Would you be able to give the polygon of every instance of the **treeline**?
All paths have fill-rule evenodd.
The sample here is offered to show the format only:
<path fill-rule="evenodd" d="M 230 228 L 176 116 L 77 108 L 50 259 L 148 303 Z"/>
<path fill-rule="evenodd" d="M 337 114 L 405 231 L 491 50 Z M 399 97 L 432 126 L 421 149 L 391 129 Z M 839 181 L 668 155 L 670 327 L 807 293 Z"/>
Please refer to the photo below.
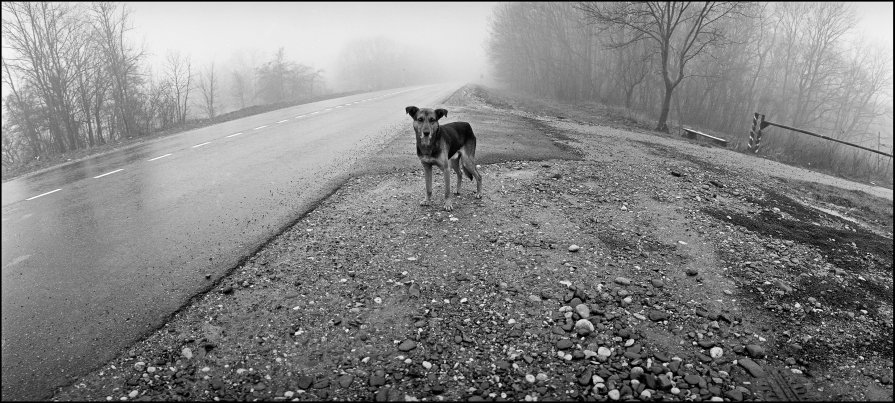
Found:
<path fill-rule="evenodd" d="M 232 111 L 257 112 L 330 93 L 323 70 L 290 60 L 282 47 L 269 58 L 255 50 L 236 50 L 224 64 L 194 65 L 189 54 L 167 51 L 162 66 L 153 71 L 146 52 L 129 39 L 134 17 L 124 4 L 110 2 L 3 2 L 2 34 L 3 38 L 2 78 L 7 95 L 3 101 L 2 158 L 4 170 L 72 152 L 167 130 L 178 130 Z M 398 44 L 384 38 L 358 40 L 343 47 L 335 75 L 343 82 L 335 84 L 343 91 L 374 90 L 418 83 L 427 66 L 408 58 L 409 53 Z"/>
<path fill-rule="evenodd" d="M 745 149 L 754 111 L 765 114 L 767 120 L 823 133 L 832 137 L 876 148 L 879 129 L 891 139 L 891 113 L 891 50 L 872 46 L 850 38 L 856 19 L 848 3 L 636 2 L 582 2 L 574 3 L 503 3 L 495 7 L 487 52 L 498 79 L 512 89 L 566 101 L 592 101 L 623 107 L 656 119 L 656 130 L 668 131 L 669 122 L 719 133 L 733 142 L 735 148 Z M 854 177 L 872 178 L 892 184 L 892 159 L 879 160 L 875 154 L 777 129 L 767 129 L 760 152 L 781 160 Z"/>

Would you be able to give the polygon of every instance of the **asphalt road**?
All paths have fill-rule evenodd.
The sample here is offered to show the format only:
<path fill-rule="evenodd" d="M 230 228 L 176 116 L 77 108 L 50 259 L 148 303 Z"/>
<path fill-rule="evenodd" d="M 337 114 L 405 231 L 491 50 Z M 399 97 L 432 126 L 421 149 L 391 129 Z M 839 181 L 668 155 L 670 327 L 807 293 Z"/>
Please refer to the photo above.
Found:
<path fill-rule="evenodd" d="M 2 184 L 2 400 L 48 399 L 56 388 L 102 364 L 152 330 L 162 325 L 165 319 L 303 213 L 345 179 L 352 165 L 392 141 L 402 124 L 410 125 L 403 109 L 408 105 L 431 106 L 444 99 L 460 86 L 448 84 L 373 92 L 301 105 L 191 131 Z"/>

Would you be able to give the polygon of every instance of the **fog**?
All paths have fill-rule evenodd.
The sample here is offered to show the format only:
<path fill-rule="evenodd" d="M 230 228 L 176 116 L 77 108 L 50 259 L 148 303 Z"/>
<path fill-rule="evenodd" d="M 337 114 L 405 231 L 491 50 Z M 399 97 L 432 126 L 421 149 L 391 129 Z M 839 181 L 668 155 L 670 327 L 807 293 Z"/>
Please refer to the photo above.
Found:
<path fill-rule="evenodd" d="M 613 20 L 602 13 L 620 7 L 642 8 L 640 3 L 565 2 L 409 3 L 151 2 L 3 2 L 3 164 L 14 165 L 125 139 L 187 127 L 198 122 L 230 119 L 346 93 L 442 82 L 478 83 L 572 103 L 596 102 L 653 120 L 661 132 L 687 123 L 722 134 L 745 133 L 753 113 L 773 111 L 776 121 L 892 150 L 892 3 L 745 3 L 741 4 L 707 2 L 708 9 L 726 10 L 722 18 L 696 32 L 680 26 L 677 36 L 652 41 L 639 30 L 655 26 L 641 20 L 642 26 L 625 26 L 633 16 L 625 9 Z M 800 140 L 777 136 L 782 145 L 767 140 L 764 151 L 812 164 L 844 165 L 828 156 L 835 151 L 823 142 L 809 148 Z M 677 67 L 660 58 L 662 46 L 680 53 Z M 679 46 L 686 32 L 699 33 L 700 46 Z M 862 164 L 877 161 L 855 153 L 855 170 L 868 171 Z M 681 3 L 660 3 L 671 9 L 685 9 Z M 871 171 L 886 173 L 886 166 Z"/>
<path fill-rule="evenodd" d="M 347 84 L 338 78 L 340 55 L 350 44 L 374 41 L 387 44 L 399 53 L 406 52 L 423 67 L 431 71 L 432 81 L 480 79 L 486 71 L 485 43 L 488 31 L 487 19 L 495 2 L 473 3 L 290 3 L 274 2 L 196 3 L 188 2 L 157 3 L 135 2 L 126 4 L 132 10 L 133 24 L 132 37 L 143 43 L 150 63 L 155 71 L 165 70 L 167 52 L 176 51 L 191 56 L 194 66 L 202 66 L 214 62 L 225 71 L 231 63 L 263 63 L 282 47 L 287 59 L 323 70 L 322 77 L 329 88 L 335 90 L 347 89 Z"/>

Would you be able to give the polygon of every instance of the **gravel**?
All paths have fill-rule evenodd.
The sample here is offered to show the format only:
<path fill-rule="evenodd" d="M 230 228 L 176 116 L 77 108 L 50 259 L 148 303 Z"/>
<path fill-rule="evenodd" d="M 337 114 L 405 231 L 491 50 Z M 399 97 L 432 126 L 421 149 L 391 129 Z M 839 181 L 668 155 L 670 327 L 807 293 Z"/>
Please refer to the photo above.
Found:
<path fill-rule="evenodd" d="M 501 112 L 471 86 L 453 100 L 452 116 L 478 123 L 497 115 L 502 125 L 474 123 L 481 140 L 485 198 L 473 199 L 467 182 L 451 213 L 418 205 L 422 180 L 411 151 L 406 152 L 407 170 L 353 178 L 187 308 L 178 312 L 171 321 L 108 363 L 57 392 L 53 400 L 120 400 L 138 390 L 138 398 L 156 400 L 403 400 L 576 400 L 581 399 L 762 400 L 757 385 L 771 369 L 787 367 L 796 380 L 812 379 L 811 398 L 851 397 L 855 400 L 890 400 L 891 386 L 865 379 L 891 380 L 891 279 L 891 256 L 851 247 L 837 253 L 836 260 L 808 240 L 791 240 L 751 222 L 783 222 L 794 228 L 816 222 L 839 228 L 844 224 L 818 212 L 811 216 L 774 195 L 794 185 L 774 182 L 760 169 L 725 165 L 726 151 L 696 146 L 670 137 L 581 124 L 573 119 L 553 120 L 522 112 Z M 494 137 L 511 134 L 542 148 L 541 137 L 524 137 L 533 130 L 550 134 L 565 149 L 576 149 L 581 160 L 488 161 Z M 838 264 L 850 269 L 836 275 Z"/>

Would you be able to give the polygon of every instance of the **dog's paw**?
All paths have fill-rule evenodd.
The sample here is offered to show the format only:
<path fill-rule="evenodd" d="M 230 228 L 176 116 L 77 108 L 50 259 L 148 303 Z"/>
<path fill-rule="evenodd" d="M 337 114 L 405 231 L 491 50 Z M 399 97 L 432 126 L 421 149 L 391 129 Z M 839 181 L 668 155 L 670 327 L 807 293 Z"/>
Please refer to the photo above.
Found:
<path fill-rule="evenodd" d="M 427 199 L 420 202 L 420 206 L 429 206 L 431 205 L 431 201 L 428 199 Z"/>
<path fill-rule="evenodd" d="M 475 194 L 474 192 L 474 198 L 476 199 L 480 199 L 482 198 L 482 194 L 480 192 L 476 192 Z"/>
<path fill-rule="evenodd" d="M 452 206 L 452 201 L 449 200 L 444 202 L 444 206 L 443 207 L 445 211 L 452 211 L 453 207 Z"/>

